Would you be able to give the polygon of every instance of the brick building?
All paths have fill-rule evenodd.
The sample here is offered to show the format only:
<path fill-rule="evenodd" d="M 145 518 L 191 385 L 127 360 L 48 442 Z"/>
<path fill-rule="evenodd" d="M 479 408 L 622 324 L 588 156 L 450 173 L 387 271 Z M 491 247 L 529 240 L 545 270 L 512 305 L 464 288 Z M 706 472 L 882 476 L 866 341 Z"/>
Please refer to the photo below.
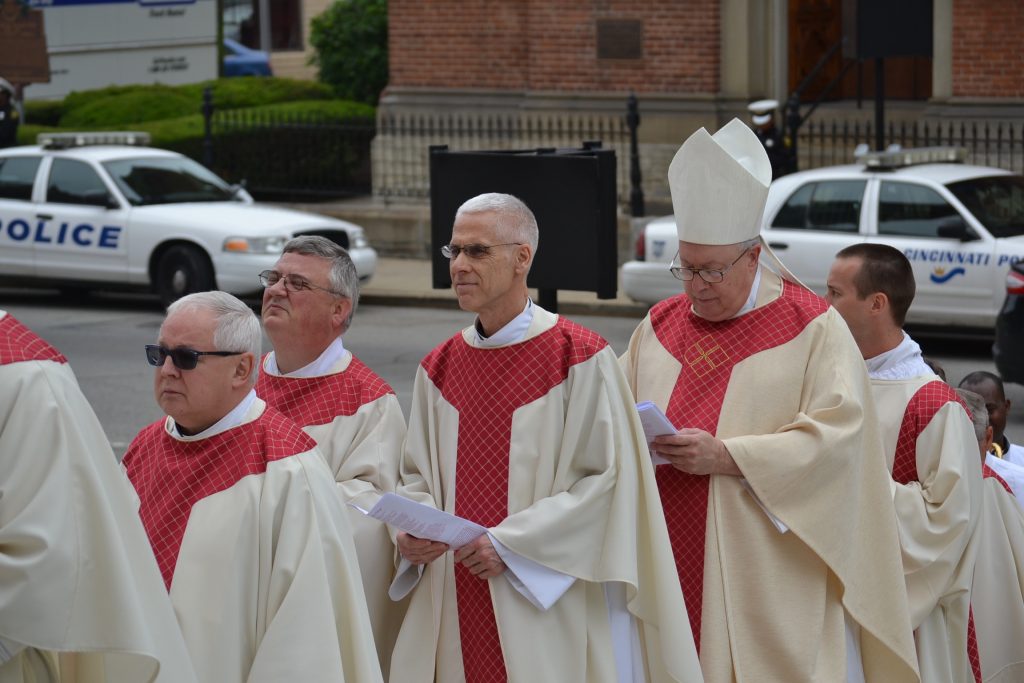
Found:
<path fill-rule="evenodd" d="M 430 0 L 389 0 L 390 81 L 380 101 L 380 121 L 415 122 L 458 116 L 461 125 L 503 117 L 521 122 L 561 116 L 622 118 L 628 93 L 637 93 L 642 120 L 639 133 L 645 193 L 656 203 L 668 199 L 664 181 L 668 162 L 681 141 L 697 127 L 716 128 L 734 116 L 746 116 L 746 103 L 766 96 L 783 102 L 842 35 L 843 0 Z M 932 57 L 886 58 L 886 117 L 899 121 L 948 120 L 1019 121 L 1024 111 L 1024 54 L 1017 47 L 1024 36 L 1024 4 L 1017 0 L 932 0 L 931 8 Z M 850 65 L 814 116 L 871 119 L 875 68 L 869 60 Z M 381 126 L 374 180 L 384 179 L 396 163 L 417 164 L 394 127 Z M 850 61 L 838 51 L 804 92 L 804 101 L 814 100 Z M 506 142 L 528 146 L 529 139 L 516 139 L 503 127 Z"/>

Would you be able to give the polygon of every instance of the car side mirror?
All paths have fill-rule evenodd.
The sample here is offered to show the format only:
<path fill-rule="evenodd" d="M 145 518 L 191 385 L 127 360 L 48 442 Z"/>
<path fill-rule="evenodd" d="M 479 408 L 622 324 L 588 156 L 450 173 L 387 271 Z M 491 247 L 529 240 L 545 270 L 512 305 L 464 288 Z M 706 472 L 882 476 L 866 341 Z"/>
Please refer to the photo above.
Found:
<path fill-rule="evenodd" d="M 962 242 L 973 241 L 979 239 L 978 235 L 968 226 L 962 216 L 956 215 L 943 220 L 937 227 L 937 233 L 939 237 L 957 239 Z"/>

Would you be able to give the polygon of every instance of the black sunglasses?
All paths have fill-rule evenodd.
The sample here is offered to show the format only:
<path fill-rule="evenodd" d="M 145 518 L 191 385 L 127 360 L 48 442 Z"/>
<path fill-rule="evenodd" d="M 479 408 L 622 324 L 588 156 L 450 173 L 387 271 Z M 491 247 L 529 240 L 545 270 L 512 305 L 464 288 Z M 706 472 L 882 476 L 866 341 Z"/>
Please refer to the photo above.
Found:
<path fill-rule="evenodd" d="M 219 356 L 227 356 L 240 355 L 245 352 L 211 351 L 199 351 L 188 348 L 180 348 L 170 349 L 157 345 L 145 345 L 146 358 L 150 365 L 158 367 L 163 365 L 167 357 L 171 358 L 174 366 L 181 370 L 190 370 L 196 367 L 200 356 L 206 355 Z"/>

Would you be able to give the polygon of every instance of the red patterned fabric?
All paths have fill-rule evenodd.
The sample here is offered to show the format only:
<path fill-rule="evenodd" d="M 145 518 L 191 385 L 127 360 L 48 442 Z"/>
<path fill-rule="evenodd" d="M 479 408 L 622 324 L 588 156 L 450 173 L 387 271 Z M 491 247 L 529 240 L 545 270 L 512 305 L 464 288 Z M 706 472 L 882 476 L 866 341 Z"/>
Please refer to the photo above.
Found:
<path fill-rule="evenodd" d="M 939 380 L 935 380 L 925 384 L 915 393 L 907 404 L 901 425 L 894 459 L 892 475 L 896 482 L 905 485 L 913 481 L 921 481 L 916 464 L 916 447 L 918 438 L 940 409 L 949 402 L 957 402 L 967 410 L 966 406 L 949 385 Z"/>
<path fill-rule="evenodd" d="M 283 377 L 260 371 L 256 386 L 256 393 L 270 405 L 301 426 L 329 424 L 338 416 L 351 416 L 362 406 L 394 392 L 388 384 L 354 356 L 345 371 L 321 377 L 299 378 Z"/>
<path fill-rule="evenodd" d="M 698 428 L 715 435 L 725 394 L 734 366 L 748 357 L 791 341 L 814 319 L 827 310 L 825 301 L 805 289 L 784 282 L 782 295 L 774 301 L 737 318 L 718 322 L 709 322 L 694 314 L 688 296 L 680 295 L 657 304 L 650 312 L 651 323 L 659 343 L 683 365 L 666 409 L 666 417 L 678 428 Z M 656 476 L 682 589 L 698 652 L 700 647 L 704 562 L 709 477 L 684 473 L 670 466 L 657 466 Z"/>
<path fill-rule="evenodd" d="M 140 515 L 166 585 L 170 589 L 178 555 L 192 506 L 202 499 L 231 487 L 245 476 L 265 473 L 267 463 L 311 450 L 315 447 L 315 441 L 273 408 L 267 407 L 258 419 L 205 439 L 194 441 L 180 441 L 166 433 L 163 419 L 143 429 L 130 446 L 123 460 L 127 473 L 141 500 Z"/>
<path fill-rule="evenodd" d="M 606 342 L 594 333 L 560 317 L 553 328 L 525 342 L 505 347 L 486 349 L 472 347 L 459 335 L 442 344 L 424 359 L 422 365 L 431 381 L 442 395 L 459 413 L 456 471 L 455 513 L 487 527 L 498 526 L 508 515 L 508 475 L 513 411 L 541 398 L 566 380 L 571 367 L 590 358 L 606 346 Z M 497 683 L 508 680 L 492 605 L 488 583 L 473 576 L 459 563 L 456 567 L 456 592 L 462 654 L 467 683 Z"/>
<path fill-rule="evenodd" d="M 973 614 L 973 607 L 969 607 L 969 614 L 967 639 L 968 655 L 975 683 L 982 683 L 982 678 L 980 658 L 975 628 L 975 624 Z"/>
<path fill-rule="evenodd" d="M 51 361 L 59 363 L 66 363 L 67 359 L 58 351 L 9 314 L 0 319 L 0 365 L 31 361 Z"/>
<path fill-rule="evenodd" d="M 1006 491 L 1014 496 L 1013 492 L 1007 482 L 994 470 L 985 464 L 982 464 L 982 468 L 983 478 L 992 478 L 998 482 Z"/>

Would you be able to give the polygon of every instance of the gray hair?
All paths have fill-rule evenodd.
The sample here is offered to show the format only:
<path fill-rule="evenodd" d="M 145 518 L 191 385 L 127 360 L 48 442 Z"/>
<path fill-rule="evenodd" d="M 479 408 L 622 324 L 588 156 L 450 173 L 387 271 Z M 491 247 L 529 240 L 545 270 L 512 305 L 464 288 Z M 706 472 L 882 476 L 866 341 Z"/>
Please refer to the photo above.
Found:
<path fill-rule="evenodd" d="M 746 251 L 760 244 L 760 236 L 741 242 L 737 244 L 741 252 Z"/>
<path fill-rule="evenodd" d="M 486 193 L 474 197 L 463 203 L 456 212 L 456 221 L 461 215 L 493 212 L 498 216 L 496 227 L 502 235 L 507 235 L 511 241 L 530 245 L 532 254 L 536 253 L 539 240 L 539 231 L 535 215 L 523 201 L 513 195 L 498 193 Z"/>
<path fill-rule="evenodd" d="M 330 261 L 329 281 L 331 288 L 336 295 L 349 299 L 351 303 L 351 310 L 345 321 L 343 332 L 349 328 L 358 304 L 359 294 L 359 280 L 357 271 L 348 252 L 338 244 L 327 238 L 317 235 L 303 235 L 291 239 L 285 246 L 282 253 L 295 253 L 301 255 L 321 257 Z"/>
<path fill-rule="evenodd" d="M 982 442 L 985 438 L 987 429 L 989 425 L 989 417 L 984 398 L 977 393 L 964 389 L 958 388 L 954 390 L 967 406 L 971 415 L 972 421 L 977 441 Z"/>
<path fill-rule="evenodd" d="M 175 301 L 167 309 L 167 318 L 177 313 L 198 310 L 207 310 L 213 313 L 217 324 L 213 337 L 214 350 L 252 352 L 256 360 L 251 378 L 251 384 L 255 384 L 262 351 L 262 332 L 259 320 L 251 308 L 236 297 L 226 292 L 218 291 L 208 291 L 190 294 Z"/>

